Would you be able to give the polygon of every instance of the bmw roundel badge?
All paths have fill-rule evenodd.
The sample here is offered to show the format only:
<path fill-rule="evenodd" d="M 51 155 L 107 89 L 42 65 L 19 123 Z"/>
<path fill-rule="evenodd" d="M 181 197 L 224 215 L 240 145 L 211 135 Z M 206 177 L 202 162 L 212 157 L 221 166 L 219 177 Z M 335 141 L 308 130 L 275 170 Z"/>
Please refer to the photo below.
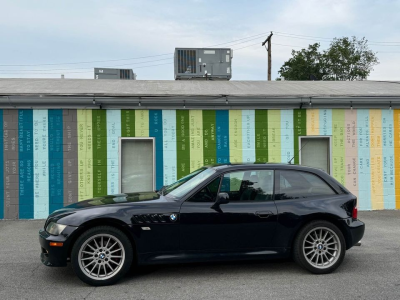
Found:
<path fill-rule="evenodd" d="M 177 214 L 174 213 L 169 216 L 171 217 L 169 217 L 172 222 L 175 222 L 177 219 Z"/>

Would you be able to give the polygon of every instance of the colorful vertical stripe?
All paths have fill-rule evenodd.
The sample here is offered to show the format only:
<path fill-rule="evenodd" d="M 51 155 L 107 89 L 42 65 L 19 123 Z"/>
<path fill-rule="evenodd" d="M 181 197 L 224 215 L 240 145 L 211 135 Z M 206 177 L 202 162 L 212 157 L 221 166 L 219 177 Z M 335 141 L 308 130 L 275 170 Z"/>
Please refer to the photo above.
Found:
<path fill-rule="evenodd" d="M 48 110 L 33 110 L 33 141 L 34 173 L 34 219 L 42 219 L 47 217 L 49 212 L 49 179 L 48 138 Z"/>
<path fill-rule="evenodd" d="M 122 137 L 134 137 L 136 132 L 135 125 L 136 125 L 135 118 L 135 110 L 121 110 L 121 133 Z"/>
<path fill-rule="evenodd" d="M 122 114 L 120 110 L 106 110 L 107 128 L 107 167 L 107 194 L 117 194 L 120 192 L 119 189 L 119 138 L 121 135 L 121 118 Z"/>
<path fill-rule="evenodd" d="M 394 145 L 395 163 L 394 167 L 395 171 L 395 193 L 396 195 L 395 200 L 396 204 L 395 205 L 396 209 L 400 209 L 400 110 L 396 109 L 393 113 L 394 123 Z"/>
<path fill-rule="evenodd" d="M 225 110 L 221 110 L 216 112 L 216 145 L 217 159 L 217 163 L 229 163 L 229 111 Z"/>
<path fill-rule="evenodd" d="M 301 109 L 297 109 L 293 110 L 293 117 L 294 139 L 293 143 L 294 147 L 294 153 L 292 163 L 297 164 L 299 164 L 299 137 L 308 135 L 307 134 L 307 125 L 306 111 Z"/>
<path fill-rule="evenodd" d="M 164 164 L 163 170 L 164 184 L 167 185 L 171 184 L 177 180 L 177 160 L 176 153 L 177 149 L 176 134 L 176 110 L 163 110 L 162 114 L 163 136 L 163 160 Z"/>
<path fill-rule="evenodd" d="M 280 110 L 268 110 L 268 154 L 269 156 L 267 161 L 272 162 L 280 163 L 281 161 L 281 114 Z"/>
<path fill-rule="evenodd" d="M 33 177 L 33 114 L 32 110 L 18 110 L 18 130 L 19 172 L 19 219 L 30 219 L 34 218 L 34 200 Z"/>
<path fill-rule="evenodd" d="M 230 163 L 240 163 L 243 161 L 242 154 L 243 149 L 242 144 L 242 114 L 240 110 L 230 110 L 229 113 L 229 141 Z"/>
<path fill-rule="evenodd" d="M 163 154 L 163 121 L 162 114 L 163 116 L 162 110 L 149 110 L 149 135 L 155 138 L 155 185 L 156 189 L 160 189 L 164 185 L 163 180 L 164 165 Z"/>
<path fill-rule="evenodd" d="M 216 157 L 217 153 L 216 152 L 216 111 L 211 110 L 203 111 L 203 157 L 204 157 L 203 161 L 203 165 L 210 165 L 215 164 L 217 160 Z"/>
<path fill-rule="evenodd" d="M 356 196 L 358 196 L 358 173 L 357 162 L 358 158 L 357 135 L 357 112 L 353 110 L 346 110 L 345 113 L 345 163 L 346 163 L 345 170 L 345 186 Z"/>
<path fill-rule="evenodd" d="M 372 209 L 384 209 L 383 196 L 383 182 L 382 145 L 382 132 L 381 123 L 382 117 L 381 110 L 371 109 L 370 112 L 370 155 L 371 177 L 371 189 L 372 205 Z"/>
<path fill-rule="evenodd" d="M 177 144 L 176 148 L 177 166 L 177 178 L 179 179 L 185 176 L 190 173 L 190 141 L 189 126 L 190 128 L 189 119 L 189 110 L 177 110 L 176 112 Z"/>
<path fill-rule="evenodd" d="M 308 109 L 306 110 L 307 122 L 307 135 L 310 136 L 315 135 L 319 135 L 320 130 L 319 129 L 319 109 Z"/>
<path fill-rule="evenodd" d="M 320 109 L 319 112 L 319 135 L 325 135 L 329 136 L 332 135 L 332 109 Z"/>
<path fill-rule="evenodd" d="M 370 125 L 369 110 L 365 109 L 357 109 L 358 147 L 358 174 L 360 183 L 358 193 L 358 205 L 361 210 L 369 210 L 372 208 L 371 201 L 371 178 L 370 155 Z"/>
<path fill-rule="evenodd" d="M 189 124 L 190 140 L 190 170 L 191 172 L 198 169 L 203 166 L 203 127 L 202 118 L 203 112 L 200 110 L 189 110 L 189 118 L 190 126 Z"/>
<path fill-rule="evenodd" d="M 291 160 L 294 155 L 294 140 L 293 117 L 293 111 L 291 110 L 281 110 L 281 162 L 283 163 L 287 163 Z"/>
<path fill-rule="evenodd" d="M 48 139 L 49 147 L 48 145 L 49 168 L 49 213 L 61 208 L 64 206 L 64 198 L 63 183 L 64 179 L 63 174 L 63 111 L 60 109 L 53 110 L 48 110 Z"/>
<path fill-rule="evenodd" d="M 107 195 L 107 125 L 106 110 L 94 110 L 92 114 L 93 145 L 92 147 L 93 159 L 93 197 Z"/>
<path fill-rule="evenodd" d="M 135 110 L 135 136 L 138 137 L 148 137 L 149 135 L 149 111 L 147 110 Z"/>
<path fill-rule="evenodd" d="M 395 174 L 394 172 L 395 168 L 394 145 L 394 127 L 393 110 L 382 110 L 382 142 L 383 164 L 383 184 L 384 206 L 385 209 L 395 209 Z"/>
<path fill-rule="evenodd" d="M 242 155 L 244 163 L 250 163 L 256 161 L 255 148 L 255 110 L 242 110 L 242 144 L 243 148 Z"/>
<path fill-rule="evenodd" d="M 93 197 L 93 144 L 92 121 L 92 110 L 77 110 L 78 136 L 78 147 L 79 189 L 79 201 L 91 198 Z"/>
<path fill-rule="evenodd" d="M 72 109 L 63 110 L 63 160 L 64 158 L 63 167 L 63 176 L 64 182 L 63 186 L 64 196 L 64 206 L 69 205 L 78 201 L 78 142 L 77 137 L 78 133 L 77 126 L 77 111 Z"/>
<path fill-rule="evenodd" d="M 345 185 L 345 146 L 344 142 L 345 122 L 345 110 L 341 109 L 337 109 L 333 111 L 332 142 L 332 157 L 333 161 L 332 163 L 333 167 L 332 174 L 339 182 Z"/>

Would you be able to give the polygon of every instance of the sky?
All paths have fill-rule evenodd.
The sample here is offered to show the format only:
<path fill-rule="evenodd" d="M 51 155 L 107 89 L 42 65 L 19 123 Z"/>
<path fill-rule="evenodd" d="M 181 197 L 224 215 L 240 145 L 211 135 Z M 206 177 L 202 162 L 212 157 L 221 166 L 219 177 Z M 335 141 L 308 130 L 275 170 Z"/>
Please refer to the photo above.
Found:
<path fill-rule="evenodd" d="M 367 37 L 372 50 L 376 51 L 380 64 L 375 66 L 368 80 L 400 80 L 400 0 L 364 1 L 324 0 L 282 0 L 278 1 L 264 0 L 245 1 L 233 0 L 175 0 L 163 1 L 141 0 L 113 1 L 91 0 L 48 1 L 40 0 L 0 0 L 0 78 L 60 78 L 62 73 L 67 78 L 93 78 L 93 67 L 132 68 L 139 80 L 174 80 L 173 52 L 175 47 L 206 47 L 218 44 L 222 47 L 233 48 L 232 71 L 232 80 L 267 80 L 267 50 L 260 44 L 272 30 L 272 79 L 278 78 L 278 69 L 291 57 L 291 51 L 306 48 L 310 43 L 321 42 L 321 49 L 327 49 L 332 38 L 348 36 Z"/>

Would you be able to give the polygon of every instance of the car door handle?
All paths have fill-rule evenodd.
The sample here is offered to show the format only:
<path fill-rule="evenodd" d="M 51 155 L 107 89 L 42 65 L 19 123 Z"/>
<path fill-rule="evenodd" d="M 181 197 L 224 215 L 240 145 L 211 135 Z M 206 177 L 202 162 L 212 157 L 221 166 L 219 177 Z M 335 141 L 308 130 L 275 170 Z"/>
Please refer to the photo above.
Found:
<path fill-rule="evenodd" d="M 260 218 L 267 218 L 272 215 L 274 214 L 270 211 L 258 211 L 254 213 L 256 214 L 255 215 L 259 217 Z"/>

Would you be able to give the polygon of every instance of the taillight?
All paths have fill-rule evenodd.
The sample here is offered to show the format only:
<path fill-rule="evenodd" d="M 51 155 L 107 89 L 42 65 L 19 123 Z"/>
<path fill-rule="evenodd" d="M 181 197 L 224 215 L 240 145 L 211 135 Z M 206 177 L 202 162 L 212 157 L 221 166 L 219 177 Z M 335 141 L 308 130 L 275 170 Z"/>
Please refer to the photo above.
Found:
<path fill-rule="evenodd" d="M 353 208 L 352 213 L 352 217 L 353 219 L 357 219 L 358 214 L 358 210 L 356 206 L 354 207 Z"/>

